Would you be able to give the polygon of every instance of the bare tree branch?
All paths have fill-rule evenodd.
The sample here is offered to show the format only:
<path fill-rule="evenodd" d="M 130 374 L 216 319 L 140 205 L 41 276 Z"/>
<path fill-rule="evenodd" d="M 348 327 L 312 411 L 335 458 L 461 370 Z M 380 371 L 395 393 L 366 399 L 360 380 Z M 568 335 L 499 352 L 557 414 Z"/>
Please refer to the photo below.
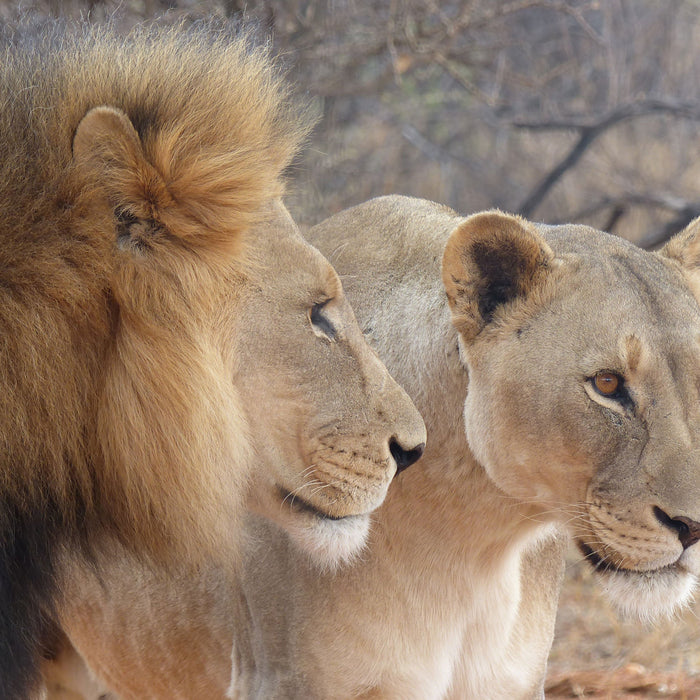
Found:
<path fill-rule="evenodd" d="M 675 234 L 683 229 L 694 219 L 700 216 L 700 201 L 689 201 L 671 194 L 663 193 L 628 193 L 615 197 L 606 197 L 580 211 L 568 216 L 566 220 L 557 221 L 553 223 L 561 223 L 581 221 L 606 210 L 610 210 L 606 223 L 601 225 L 601 229 L 612 233 L 617 222 L 634 206 L 660 209 L 672 212 L 675 216 L 658 230 L 650 232 L 636 242 L 639 246 L 646 249 L 654 249 L 659 247 Z"/>
<path fill-rule="evenodd" d="M 671 114 L 679 118 L 700 120 L 700 103 L 686 103 L 674 100 L 659 100 L 651 99 L 620 106 L 594 122 L 589 117 L 582 119 L 557 120 L 545 122 L 535 122 L 513 121 L 512 126 L 533 130 L 578 130 L 580 134 L 579 139 L 562 160 L 550 170 L 525 199 L 518 208 L 519 214 L 529 218 L 559 179 L 578 162 L 593 142 L 605 131 L 623 121 L 643 116 L 662 113 Z"/>
<path fill-rule="evenodd" d="M 571 116 L 560 119 L 531 121 L 514 119 L 509 122 L 514 127 L 536 131 L 571 130 L 605 129 L 627 119 L 661 113 L 670 114 L 677 117 L 696 120 L 700 118 L 700 102 L 686 102 L 670 99 L 647 99 L 622 105 L 612 110 L 602 117 L 594 118 L 589 115 L 582 117 Z"/>
<path fill-rule="evenodd" d="M 700 216 L 700 202 L 688 203 L 687 207 L 682 211 L 673 219 L 666 224 L 660 231 L 649 234 L 637 242 L 639 246 L 646 249 L 655 249 L 659 247 L 674 235 L 683 229 L 694 219 Z"/>
<path fill-rule="evenodd" d="M 547 174 L 521 204 L 518 208 L 518 212 L 523 216 L 529 218 L 551 189 L 567 170 L 572 168 L 580 159 L 591 144 L 607 127 L 597 129 L 592 128 L 583 129 L 578 141 L 565 157 L 553 168 Z"/>
<path fill-rule="evenodd" d="M 464 158 L 437 145 L 425 138 L 416 128 L 409 124 L 403 124 L 401 127 L 401 135 L 405 139 L 429 158 L 437 162 L 443 163 L 452 162 L 471 167 L 475 167 L 476 163 L 475 161 Z"/>

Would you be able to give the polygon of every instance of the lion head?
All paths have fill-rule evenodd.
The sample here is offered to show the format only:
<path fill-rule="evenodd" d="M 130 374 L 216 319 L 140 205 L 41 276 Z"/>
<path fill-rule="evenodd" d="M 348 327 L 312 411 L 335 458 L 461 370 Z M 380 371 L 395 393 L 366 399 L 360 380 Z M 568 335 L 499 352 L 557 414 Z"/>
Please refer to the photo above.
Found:
<path fill-rule="evenodd" d="M 658 253 L 646 252 L 621 239 L 581 226 L 541 226 L 494 211 L 468 217 L 450 236 L 443 258 L 443 278 L 469 379 L 464 419 L 469 445 L 494 482 L 508 495 L 537 507 L 543 519 L 554 514 L 571 530 L 583 555 L 592 564 L 610 598 L 624 611 L 647 618 L 670 612 L 690 599 L 700 567 L 700 550 L 692 545 L 700 538 L 700 310 L 698 303 L 700 224 L 696 222 Z"/>
<path fill-rule="evenodd" d="M 250 507 L 280 524 L 321 566 L 333 566 L 359 552 L 369 529 L 369 513 L 381 504 L 394 474 L 413 463 L 422 454 L 426 431 L 414 406 L 364 340 L 337 275 L 325 258 L 303 240 L 283 208 L 270 224 L 258 228 L 255 247 L 249 250 L 246 266 L 249 284 L 236 286 L 236 303 L 224 310 L 234 372 L 235 385 L 246 406 L 248 433 L 254 448 L 256 471 Z"/>
<path fill-rule="evenodd" d="M 0 259 L 0 435 L 2 459 L 0 485 L 0 645 L 14 651 L 0 662 L 0 685 L 8 697 L 25 697 L 41 629 L 55 599 L 55 561 L 58 549 L 97 548 L 102 534 L 116 537 L 132 551 L 165 561 L 228 558 L 249 492 L 256 508 L 279 521 L 324 562 L 347 557 L 363 543 L 368 513 L 379 505 L 395 472 L 420 456 L 426 435 L 419 414 L 363 340 L 334 270 L 300 235 L 279 199 L 285 189 L 282 174 L 308 130 L 308 120 L 293 103 L 274 63 L 243 34 L 210 25 L 141 28 L 124 40 L 106 29 L 53 25 L 4 37 L 0 113 L 0 205 L 2 212 Z"/>

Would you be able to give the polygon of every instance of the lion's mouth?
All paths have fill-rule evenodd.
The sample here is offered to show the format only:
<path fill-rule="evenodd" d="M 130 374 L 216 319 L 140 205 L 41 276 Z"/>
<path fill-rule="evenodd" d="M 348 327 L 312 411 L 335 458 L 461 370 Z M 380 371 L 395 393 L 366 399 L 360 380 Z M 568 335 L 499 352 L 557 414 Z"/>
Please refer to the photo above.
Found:
<path fill-rule="evenodd" d="M 278 491 L 282 499 L 282 504 L 287 504 L 293 510 L 302 513 L 307 513 L 324 520 L 337 521 L 343 520 L 347 516 L 337 516 L 329 514 L 320 510 L 299 496 L 291 493 L 282 487 L 278 486 Z"/>
<path fill-rule="evenodd" d="M 609 562 L 605 561 L 592 549 L 587 545 L 578 539 L 576 543 L 579 550 L 583 555 L 586 561 L 597 571 L 619 571 L 622 570 Z"/>
<path fill-rule="evenodd" d="M 642 570 L 620 567 L 602 557 L 590 547 L 577 539 L 577 547 L 592 567 L 604 592 L 623 617 L 651 621 L 674 614 L 692 601 L 698 580 L 682 556 L 674 562 L 658 568 Z"/>
<path fill-rule="evenodd" d="M 638 570 L 620 567 L 609 561 L 604 560 L 600 555 L 582 541 L 576 539 L 576 545 L 585 558 L 595 571 L 600 573 L 609 572 L 638 575 L 647 575 L 675 568 L 677 562 L 652 570 Z"/>

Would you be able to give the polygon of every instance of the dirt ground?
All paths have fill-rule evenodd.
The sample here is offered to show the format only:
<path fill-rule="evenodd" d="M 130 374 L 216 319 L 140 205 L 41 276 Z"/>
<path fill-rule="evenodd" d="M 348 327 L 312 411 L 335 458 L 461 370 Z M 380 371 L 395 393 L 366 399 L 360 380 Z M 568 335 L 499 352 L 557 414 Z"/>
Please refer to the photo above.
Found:
<path fill-rule="evenodd" d="M 700 700 L 700 600 L 676 617 L 653 625 L 621 620 L 603 597 L 595 583 L 590 569 L 573 550 L 569 556 L 566 580 L 561 598 L 553 649 L 550 657 L 546 696 L 550 700 L 569 698 L 622 699 L 641 699 L 662 698 L 676 700 Z"/>

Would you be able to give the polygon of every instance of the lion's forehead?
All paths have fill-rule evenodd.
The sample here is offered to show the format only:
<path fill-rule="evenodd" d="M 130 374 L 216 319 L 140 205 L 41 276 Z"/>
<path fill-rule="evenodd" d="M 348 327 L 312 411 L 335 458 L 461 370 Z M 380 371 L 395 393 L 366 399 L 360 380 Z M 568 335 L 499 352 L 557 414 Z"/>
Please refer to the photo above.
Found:
<path fill-rule="evenodd" d="M 644 250 L 630 242 L 613 235 L 583 226 L 539 226 L 538 231 L 542 233 L 556 255 L 570 262 L 570 267 L 578 268 L 580 272 L 598 285 L 603 284 L 602 289 L 619 290 L 627 289 L 635 292 L 638 298 L 666 298 L 679 294 L 688 298 L 692 296 L 689 288 L 676 266 L 667 259 L 657 253 Z"/>
<path fill-rule="evenodd" d="M 618 372 L 635 384 L 649 387 L 692 386 L 700 387 L 700 312 L 681 314 L 676 308 L 666 313 L 648 308 L 629 306 L 613 298 L 610 304 L 611 313 L 606 315 L 605 306 L 592 304 L 593 308 L 586 313 L 587 321 L 567 333 L 568 341 L 562 343 L 564 353 L 573 354 L 577 368 L 585 375 L 592 376 L 597 372 L 604 370 Z"/>
<path fill-rule="evenodd" d="M 694 342 L 700 331 L 700 305 L 679 269 L 670 261 L 657 254 L 642 250 L 627 242 L 599 232 L 588 232 L 582 241 L 569 235 L 553 237 L 555 252 L 563 262 L 558 278 L 555 301 L 566 313 L 575 308 L 581 321 L 605 329 L 632 332 L 658 340 L 665 338 Z"/>
<path fill-rule="evenodd" d="M 303 300 L 304 302 L 319 303 L 342 294 L 342 287 L 336 272 L 326 259 L 293 228 L 281 231 L 267 222 L 254 231 L 249 252 L 249 278 L 265 291 L 266 295 L 283 300 Z"/>
<path fill-rule="evenodd" d="M 580 227 L 543 227 L 548 242 L 560 262 L 555 269 L 545 301 L 537 300 L 539 307 L 531 316 L 515 319 L 518 329 L 517 342 L 502 348 L 512 364 L 528 363 L 542 371 L 541 350 L 544 345 L 551 363 L 559 367 L 562 376 L 590 377 L 603 370 L 618 372 L 651 392 L 673 387 L 688 400 L 696 396 L 700 381 L 700 307 L 681 272 L 673 262 L 607 234 Z"/>

